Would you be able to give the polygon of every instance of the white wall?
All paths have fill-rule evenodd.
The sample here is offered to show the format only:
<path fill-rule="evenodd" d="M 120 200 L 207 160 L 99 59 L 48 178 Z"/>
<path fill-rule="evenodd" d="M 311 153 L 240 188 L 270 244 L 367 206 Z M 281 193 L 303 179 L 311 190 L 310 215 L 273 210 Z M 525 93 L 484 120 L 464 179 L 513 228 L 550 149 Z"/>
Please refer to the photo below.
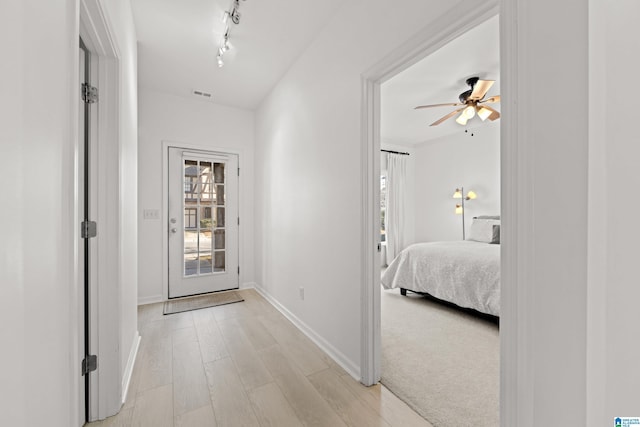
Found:
<path fill-rule="evenodd" d="M 462 240 L 462 217 L 455 214 L 455 206 L 461 202 L 452 198 L 455 189 L 464 185 L 465 194 L 472 189 L 477 195 L 477 199 L 465 202 L 465 226 L 467 234 L 474 215 L 500 215 L 500 122 L 484 122 L 482 126 L 465 133 L 462 127 L 458 133 L 433 140 L 417 145 L 414 150 L 415 172 L 415 240 L 419 242 Z"/>
<path fill-rule="evenodd" d="M 155 209 L 162 212 L 163 207 L 162 180 L 162 141 L 169 141 L 208 148 L 239 152 L 241 173 L 240 180 L 240 249 L 241 287 L 252 286 L 254 279 L 254 175 L 254 112 L 218 105 L 210 102 L 165 94 L 141 88 L 139 95 L 139 148 L 138 155 L 139 207 L 138 212 L 139 244 L 138 248 L 139 270 L 138 302 L 143 304 L 166 299 L 163 283 L 162 259 L 163 255 L 162 239 L 165 228 L 161 220 L 143 219 L 143 209 Z M 139 76 L 142 82 L 145 76 Z"/>
<path fill-rule="evenodd" d="M 588 3 L 578 0 L 569 0 L 560 7 L 553 1 L 506 0 L 501 2 L 501 119 L 502 189 L 501 281 L 501 426 L 586 425 L 587 356 L 587 246 L 588 214 L 587 209 L 588 135 Z M 551 102 L 543 94 L 571 93 L 571 107 L 567 108 L 563 103 Z"/>
<path fill-rule="evenodd" d="M 435 22 L 445 10 L 456 7 L 458 2 L 407 0 L 398 9 L 402 19 L 395 19 L 388 2 L 380 0 L 352 0 L 344 5 L 259 107 L 256 118 L 256 275 L 260 288 L 309 329 L 317 340 L 323 342 L 352 373 L 358 376 L 360 367 L 361 225 L 361 161 L 360 157 L 361 89 L 361 74 L 379 61 L 419 30 Z M 299 297 L 298 287 L 305 287 L 305 300 Z"/>
<path fill-rule="evenodd" d="M 77 410 L 70 400 L 74 392 L 79 365 L 74 366 L 72 350 L 76 337 L 71 326 L 77 324 L 77 305 L 78 283 L 74 283 L 74 256 L 73 191 L 75 134 L 77 59 L 77 23 L 73 18 L 77 13 L 75 2 L 43 2 L 35 0 L 10 0 L 0 3 L 0 44 L 3 55 L 0 68 L 0 174 L 3 184 L 0 188 L 0 218 L 5 229 L 0 244 L 0 280 L 5 306 L 0 312 L 0 338 L 4 344 L 0 357 L 0 411 L 3 415 L 3 424 L 17 426 L 35 425 L 70 426 Z"/>
<path fill-rule="evenodd" d="M 65 427 L 82 424 L 84 398 L 79 392 L 80 367 L 78 334 L 82 303 L 79 299 L 82 284 L 77 276 L 79 228 L 76 216 L 77 195 L 75 191 L 79 92 L 78 75 L 78 6 L 76 1 L 48 2 L 25 0 L 10 0 L 0 3 L 1 39 L 3 58 L 0 68 L 1 99 L 0 104 L 0 174 L 4 184 L 0 189 L 3 206 L 0 217 L 6 229 L 0 244 L 0 275 L 6 306 L 0 313 L 1 339 L 5 344 L 0 355 L 0 363 L 5 367 L 0 375 L 0 411 L 3 415 L 3 424 L 15 426 L 46 425 Z M 128 1 L 123 0 L 107 7 L 121 52 L 126 56 L 120 78 L 124 82 L 121 103 L 123 114 L 119 131 L 118 149 L 120 165 L 114 182 L 108 183 L 118 188 L 123 181 L 133 179 L 133 188 L 122 192 L 122 197 L 111 201 L 121 212 L 121 232 L 111 240 L 121 260 L 112 292 L 120 309 L 111 314 L 119 321 L 122 347 L 109 349 L 121 364 L 120 354 L 129 350 L 136 328 L 135 295 L 136 291 L 135 224 L 129 220 L 128 212 L 135 209 L 135 155 L 135 109 L 135 45 L 131 37 L 119 37 L 132 34 Z M 134 176 L 117 175 L 118 171 L 126 169 Z M 110 396 L 117 402 L 121 396 Z"/>
<path fill-rule="evenodd" d="M 625 0 L 612 3 L 604 0 L 591 0 L 590 5 L 590 66 L 589 179 L 589 262 L 587 360 L 588 374 L 588 426 L 593 427 L 610 424 L 615 416 L 640 416 L 640 369 L 637 362 L 640 351 L 640 341 L 638 337 L 640 289 L 637 270 L 640 233 L 634 213 L 640 209 L 640 200 L 629 195 L 640 185 L 637 161 L 640 157 L 635 112 L 625 105 L 629 95 L 628 84 L 634 80 L 640 61 L 636 54 L 640 31 L 635 19 L 640 13 L 640 4 L 635 1 Z"/>

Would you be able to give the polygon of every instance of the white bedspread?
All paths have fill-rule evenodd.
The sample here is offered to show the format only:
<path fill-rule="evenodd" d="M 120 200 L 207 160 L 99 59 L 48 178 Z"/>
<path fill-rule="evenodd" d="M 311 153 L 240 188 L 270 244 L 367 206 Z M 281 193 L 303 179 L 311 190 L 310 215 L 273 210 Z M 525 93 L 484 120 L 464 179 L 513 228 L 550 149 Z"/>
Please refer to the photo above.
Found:
<path fill-rule="evenodd" d="M 454 241 L 450 242 L 440 242 L 420 243 L 409 246 L 394 259 L 382 276 L 382 283 L 385 288 L 403 288 L 415 291 L 428 293 L 440 299 L 451 302 L 461 307 L 472 308 L 481 312 L 497 316 L 500 314 L 500 245 L 471 241 Z"/>

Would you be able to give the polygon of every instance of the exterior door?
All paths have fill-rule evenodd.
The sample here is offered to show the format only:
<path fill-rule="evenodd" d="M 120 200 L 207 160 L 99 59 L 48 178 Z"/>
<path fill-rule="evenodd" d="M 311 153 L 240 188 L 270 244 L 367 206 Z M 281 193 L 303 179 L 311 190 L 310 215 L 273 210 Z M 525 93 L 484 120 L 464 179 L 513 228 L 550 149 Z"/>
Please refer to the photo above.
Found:
<path fill-rule="evenodd" d="M 169 298 L 173 298 L 239 288 L 238 239 L 239 220 L 238 213 L 238 155 L 199 151 L 170 147 L 168 167 L 169 191 L 168 199 L 169 283 Z"/>

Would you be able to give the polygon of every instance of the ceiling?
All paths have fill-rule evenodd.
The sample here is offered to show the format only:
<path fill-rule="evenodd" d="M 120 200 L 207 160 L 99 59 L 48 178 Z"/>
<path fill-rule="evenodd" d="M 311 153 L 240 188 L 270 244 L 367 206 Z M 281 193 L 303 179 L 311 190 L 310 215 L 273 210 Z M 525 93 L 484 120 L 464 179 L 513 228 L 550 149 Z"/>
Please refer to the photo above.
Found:
<path fill-rule="evenodd" d="M 138 71 L 140 87 L 191 98 L 193 90 L 212 93 L 211 103 L 254 110 L 343 4 L 345 0 L 297 0 L 293 2 L 284 0 L 240 0 L 241 21 L 239 25 L 231 25 L 231 49 L 224 55 L 225 67 L 217 67 L 216 55 L 224 29 L 222 18 L 225 10 L 231 10 L 232 0 L 132 0 L 132 4 L 138 40 Z M 462 127 L 451 119 L 435 127 L 428 125 L 453 110 L 448 107 L 414 110 L 417 105 L 456 102 L 459 94 L 468 88 L 464 80 L 473 76 L 497 81 L 486 96 L 499 94 L 499 51 L 498 18 L 494 17 L 456 39 L 416 64 L 385 82 L 381 87 L 382 103 L 381 137 L 384 144 L 413 145 L 460 131 Z M 472 129 L 484 123 L 474 117 L 465 128 Z M 492 104 L 499 110 L 500 104 Z"/>
<path fill-rule="evenodd" d="M 222 19 L 225 10 L 231 10 L 232 0 L 132 0 L 132 4 L 138 41 L 138 70 L 140 87 L 183 96 L 190 96 L 193 89 L 213 94 L 211 101 L 220 104 L 254 110 L 257 106 L 342 5 L 345 0 L 268 0 L 241 0 L 240 5 L 241 20 L 239 25 L 232 25 L 230 41 L 232 49 L 224 55 L 225 67 L 217 67 L 216 54 L 225 29 Z"/>
<path fill-rule="evenodd" d="M 469 88 L 465 82 L 468 77 L 477 76 L 483 79 L 496 81 L 485 97 L 498 95 L 500 86 L 499 37 L 499 20 L 497 15 L 459 37 L 414 65 L 385 82 L 381 86 L 381 141 L 388 144 L 403 145 L 414 145 L 468 129 L 473 129 L 488 124 L 475 117 L 464 127 L 456 123 L 454 117 L 432 128 L 430 124 L 452 111 L 456 107 L 439 107 L 417 110 L 413 108 L 420 105 L 458 102 L 458 95 Z M 500 103 L 490 104 L 500 112 Z"/>

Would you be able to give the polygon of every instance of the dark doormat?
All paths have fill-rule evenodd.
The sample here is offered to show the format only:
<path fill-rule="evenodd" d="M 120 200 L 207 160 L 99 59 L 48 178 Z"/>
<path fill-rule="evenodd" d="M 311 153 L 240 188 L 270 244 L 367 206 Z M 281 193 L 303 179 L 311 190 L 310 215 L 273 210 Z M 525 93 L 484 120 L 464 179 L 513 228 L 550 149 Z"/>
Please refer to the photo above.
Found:
<path fill-rule="evenodd" d="M 226 291 L 203 295 L 168 300 L 164 304 L 163 314 L 165 315 L 194 310 L 245 301 L 236 291 Z"/>

